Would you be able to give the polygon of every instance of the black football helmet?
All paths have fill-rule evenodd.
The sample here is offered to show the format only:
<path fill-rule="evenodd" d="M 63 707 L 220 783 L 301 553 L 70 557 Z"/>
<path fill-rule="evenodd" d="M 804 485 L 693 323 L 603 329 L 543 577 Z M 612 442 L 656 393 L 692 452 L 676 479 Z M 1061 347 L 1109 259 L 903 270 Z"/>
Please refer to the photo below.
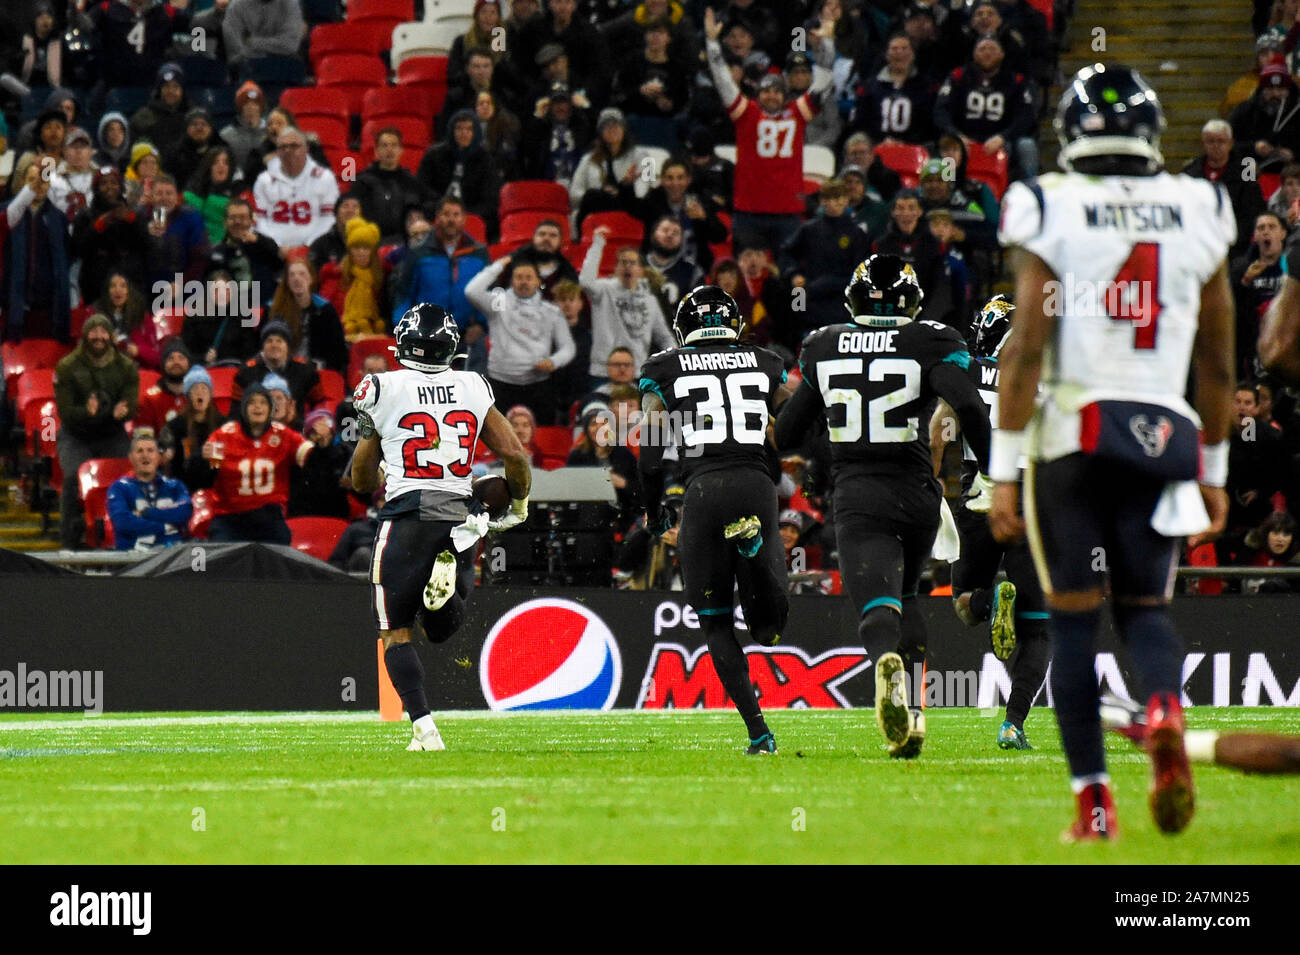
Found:
<path fill-rule="evenodd" d="M 734 340 L 738 338 L 744 325 L 740 309 L 734 299 L 719 287 L 711 285 L 697 287 L 682 297 L 678 304 L 672 326 L 674 334 L 680 345 L 702 340 L 725 338 Z"/>
<path fill-rule="evenodd" d="M 396 343 L 394 350 L 398 362 L 406 368 L 423 372 L 439 372 L 449 368 L 460 343 L 459 329 L 453 317 L 440 306 L 432 303 L 422 303 L 406 311 L 398 323 L 394 332 Z"/>
<path fill-rule="evenodd" d="M 1097 174 L 1120 173 L 1131 170 L 1153 174 L 1164 165 L 1159 141 L 1167 123 L 1156 93 L 1137 70 L 1122 66 L 1108 66 L 1098 63 L 1080 70 L 1063 93 L 1058 106 L 1054 126 L 1061 145 L 1059 163 L 1064 170 Z"/>
<path fill-rule="evenodd" d="M 924 296 L 915 269 L 900 256 L 881 254 L 872 256 L 858 265 L 845 291 L 846 307 L 852 320 L 860 324 L 897 324 L 899 319 L 910 321 L 918 314 Z"/>
<path fill-rule="evenodd" d="M 973 330 L 971 348 L 976 357 L 995 359 L 999 352 L 1011 327 L 1010 313 L 1016 308 L 1003 294 L 997 294 L 984 305 L 976 319 Z"/>

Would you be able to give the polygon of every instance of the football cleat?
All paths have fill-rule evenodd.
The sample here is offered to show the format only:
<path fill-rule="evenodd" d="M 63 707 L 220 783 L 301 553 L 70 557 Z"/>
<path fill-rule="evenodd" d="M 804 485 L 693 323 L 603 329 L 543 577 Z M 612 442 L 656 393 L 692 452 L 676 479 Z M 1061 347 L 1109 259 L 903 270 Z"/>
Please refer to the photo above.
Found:
<path fill-rule="evenodd" d="M 455 556 L 449 551 L 444 550 L 436 557 L 432 572 L 423 594 L 424 605 L 430 611 L 436 611 L 446 604 L 455 591 L 458 568 Z"/>
<path fill-rule="evenodd" d="M 896 653 L 890 652 L 882 655 L 876 663 L 876 717 L 878 726 L 888 742 L 895 746 L 901 746 L 907 742 L 914 721 L 908 706 L 908 697 L 903 659 Z"/>
<path fill-rule="evenodd" d="M 1099 710 L 1103 728 L 1117 733 L 1125 737 L 1140 749 L 1145 749 L 1148 736 L 1148 728 L 1146 720 L 1146 712 L 1135 702 L 1108 694 L 1101 699 Z"/>
<path fill-rule="evenodd" d="M 994 655 L 1000 660 L 1005 661 L 1010 658 L 1016 648 L 1015 613 L 1016 587 L 1008 580 L 999 583 L 994 590 L 992 611 L 990 625 L 990 634 Z"/>
<path fill-rule="evenodd" d="M 1028 741 L 1022 729 L 1016 726 L 1009 721 L 1003 721 L 997 737 L 997 744 L 1000 749 L 1007 750 L 1033 750 L 1032 745 Z"/>
<path fill-rule="evenodd" d="M 743 557 L 752 558 L 757 554 L 762 545 L 761 522 L 758 516 L 750 515 L 724 526 L 724 539 L 735 542 L 738 550 Z"/>
<path fill-rule="evenodd" d="M 769 731 L 758 738 L 750 741 L 746 751 L 746 755 L 776 755 L 778 751 L 774 735 Z"/>
<path fill-rule="evenodd" d="M 919 755 L 926 736 L 926 726 L 924 712 L 919 709 L 909 710 L 909 729 L 907 737 L 903 743 L 891 745 L 889 749 L 890 758 L 912 759 Z"/>
<path fill-rule="evenodd" d="M 1115 805 L 1107 783 L 1098 782 L 1087 785 L 1076 797 L 1077 815 L 1073 824 L 1061 834 L 1061 841 L 1069 843 L 1116 839 L 1119 834 Z"/>
<path fill-rule="evenodd" d="M 411 741 L 407 747 L 407 751 L 439 751 L 447 749 L 435 725 L 430 730 L 424 733 L 415 732 Z"/>
<path fill-rule="evenodd" d="M 1150 698 L 1146 713 L 1148 729 L 1147 749 L 1152 761 L 1153 778 L 1149 798 L 1150 808 L 1157 827 L 1164 833 L 1175 834 L 1186 828 L 1194 812 L 1194 798 L 1191 771 L 1184 743 L 1185 720 L 1177 694 L 1157 693 Z"/>

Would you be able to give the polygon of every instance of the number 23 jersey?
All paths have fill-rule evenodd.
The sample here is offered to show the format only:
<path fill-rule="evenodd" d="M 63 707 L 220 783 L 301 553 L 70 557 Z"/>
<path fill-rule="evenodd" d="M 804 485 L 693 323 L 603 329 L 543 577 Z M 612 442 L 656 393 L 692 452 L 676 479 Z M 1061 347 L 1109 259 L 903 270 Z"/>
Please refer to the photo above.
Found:
<path fill-rule="evenodd" d="M 385 496 L 390 503 L 400 495 L 415 491 L 436 490 L 460 499 L 470 496 L 472 466 L 477 439 L 494 399 L 490 384 L 478 373 L 450 369 L 432 374 L 406 369 L 365 376 L 354 391 L 353 399 L 356 410 L 370 415 L 380 440 L 385 470 Z"/>
<path fill-rule="evenodd" d="M 1198 327 L 1202 289 L 1223 262 L 1237 234 L 1232 205 L 1222 186 L 1186 175 L 1163 173 L 1145 177 L 1051 174 L 1011 185 L 1004 199 L 998 237 L 1004 245 L 1021 247 L 1041 259 L 1057 277 L 1044 305 L 1055 323 L 1044 354 L 1039 457 L 1049 461 L 1079 449 L 1079 408 L 1101 399 L 1145 401 L 1165 406 L 1199 422 L 1199 418 L 1184 399 L 1190 360 Z"/>

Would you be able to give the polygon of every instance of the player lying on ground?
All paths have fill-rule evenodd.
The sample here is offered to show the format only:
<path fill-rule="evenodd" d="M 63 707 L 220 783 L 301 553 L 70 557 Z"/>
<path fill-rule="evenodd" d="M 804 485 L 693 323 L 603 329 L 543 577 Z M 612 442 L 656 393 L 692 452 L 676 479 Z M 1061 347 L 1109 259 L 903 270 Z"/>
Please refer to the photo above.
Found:
<path fill-rule="evenodd" d="M 807 336 L 800 358 L 802 382 L 780 413 L 775 430 L 776 447 L 784 452 L 802 445 L 810 435 L 828 427 L 832 450 L 833 503 L 836 540 L 845 587 L 861 616 L 857 635 L 869 654 L 879 654 L 876 667 L 876 718 L 893 756 L 912 758 L 919 752 L 924 736 L 923 712 L 908 707 L 907 679 L 917 680 L 924 664 L 927 640 L 925 623 L 917 605 L 918 581 L 932 550 L 940 522 L 942 491 L 931 464 L 928 425 L 940 397 L 952 407 L 983 472 L 988 464 L 989 421 L 978 392 L 965 371 L 971 360 L 965 341 L 954 328 L 927 320 L 915 321 L 924 297 L 913 267 L 894 255 L 875 255 L 858 266 L 845 293 L 850 322 L 828 325 Z"/>
<path fill-rule="evenodd" d="M 987 518 L 992 483 L 978 472 L 974 453 L 963 439 L 962 500 L 954 515 L 960 538 L 960 557 L 952 566 L 952 585 L 956 615 L 970 627 L 989 620 L 993 653 L 1001 660 L 1011 660 L 1012 688 L 996 744 L 1003 749 L 1031 749 L 1023 727 L 1045 675 L 1050 654 L 1045 605 L 1027 544 L 1023 540 L 1008 547 L 993 539 Z M 998 355 L 1010 331 L 1010 313 L 1015 308 L 999 294 L 984 305 L 976 322 L 972 344 L 973 360 L 967 370 L 989 413 L 990 427 L 997 428 Z M 936 473 L 941 473 L 944 449 L 961 435 L 952 409 L 940 401 L 930 422 L 931 453 Z M 1009 579 L 993 585 L 1000 565 Z"/>
<path fill-rule="evenodd" d="M 989 476 L 996 482 L 990 519 L 996 539 L 1010 544 L 1026 531 L 1051 614 L 1053 699 L 1076 801 L 1076 819 L 1063 836 L 1070 840 L 1112 838 L 1117 834 L 1098 711 L 1095 646 L 1107 576 L 1116 628 L 1131 653 L 1147 703 L 1153 776 L 1149 805 L 1158 828 L 1172 834 L 1188 826 L 1194 807 L 1192 776 L 1184 746 L 1180 688 L 1184 647 L 1168 613 L 1182 537 L 1221 531 L 1226 517 L 1227 440 L 1234 369 L 1233 306 L 1225 259 L 1236 233 L 1231 205 L 1221 185 L 1163 171 L 1158 139 L 1165 120 L 1155 93 L 1136 70 L 1095 65 L 1079 72 L 1061 98 L 1056 121 L 1065 173 L 1014 184 L 1004 199 L 1000 239 L 1013 251 L 1017 307 L 1013 332 L 1000 354 L 999 429 L 994 435 Z M 1027 456 L 1023 520 L 1020 514 L 1019 461 Z M 1191 372 L 1196 410 L 1184 400 Z"/>
<path fill-rule="evenodd" d="M 378 490 L 380 457 L 385 461 L 385 504 L 380 512 L 371 565 L 372 607 L 384 646 L 386 670 L 414 727 L 409 750 L 442 750 L 445 746 L 431 716 L 425 692 L 423 667 L 411 639 L 416 616 L 431 643 L 446 642 L 462 624 L 473 581 L 474 545 L 487 530 L 505 530 L 526 520 L 531 479 L 528 459 L 510 424 L 494 406 L 493 390 L 482 375 L 450 368 L 460 342 L 457 324 L 440 306 L 424 303 L 406 311 L 395 330 L 396 356 L 403 370 L 364 376 L 353 394 L 360 437 L 351 465 L 352 488 L 363 495 Z M 507 514 L 494 522 L 472 505 L 471 472 L 476 443 L 479 438 L 503 463 L 512 500 Z"/>
<path fill-rule="evenodd" d="M 789 612 L 783 546 L 778 532 L 776 483 L 781 465 L 767 442 L 771 412 L 789 394 L 783 387 L 786 375 L 780 356 L 739 339 L 743 324 L 739 308 L 731 296 L 715 286 L 699 286 L 680 299 L 672 327 L 680 346 L 654 354 L 644 363 L 640 383 L 643 411 L 639 466 L 649 528 L 659 536 L 677 524 L 677 515 L 664 505 L 664 451 L 676 447 L 684 490 L 677 544 L 687 597 L 698 615 L 717 674 L 747 726 L 749 755 L 776 754 L 776 743 L 756 700 L 745 652 L 734 631 L 734 596 L 737 586 L 749 633 L 763 646 L 777 643 Z"/>
<path fill-rule="evenodd" d="M 1273 774 L 1300 774 L 1300 736 L 1259 733 L 1222 733 L 1210 730 L 1187 730 L 1184 736 L 1189 761 L 1214 764 L 1250 773 Z M 1150 727 L 1145 709 L 1135 702 L 1111 696 L 1101 698 L 1100 717 L 1104 728 L 1123 735 L 1141 749 L 1146 750 L 1150 739 Z"/>

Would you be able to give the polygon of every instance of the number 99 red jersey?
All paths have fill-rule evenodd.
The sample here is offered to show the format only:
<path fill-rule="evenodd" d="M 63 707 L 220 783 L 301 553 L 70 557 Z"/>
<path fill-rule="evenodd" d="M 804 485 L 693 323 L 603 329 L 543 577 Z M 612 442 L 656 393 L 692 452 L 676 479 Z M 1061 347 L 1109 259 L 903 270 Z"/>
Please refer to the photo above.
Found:
<path fill-rule="evenodd" d="M 739 96 L 728 111 L 735 128 L 737 156 L 734 184 L 734 209 L 740 212 L 770 214 L 803 214 L 805 207 L 803 196 L 803 159 L 806 125 L 816 114 L 817 109 L 812 99 L 806 94 L 786 105 L 777 115 L 768 114 L 753 100 Z"/>
<path fill-rule="evenodd" d="M 301 465 L 314 445 L 300 434 L 276 421 L 257 439 L 245 434 L 239 422 L 229 422 L 213 433 L 210 439 L 220 459 L 210 462 L 217 470 L 217 478 L 213 487 L 214 513 L 219 515 L 242 513 L 273 504 L 284 508 L 287 504 L 290 485 L 290 468 L 295 462 Z"/>

